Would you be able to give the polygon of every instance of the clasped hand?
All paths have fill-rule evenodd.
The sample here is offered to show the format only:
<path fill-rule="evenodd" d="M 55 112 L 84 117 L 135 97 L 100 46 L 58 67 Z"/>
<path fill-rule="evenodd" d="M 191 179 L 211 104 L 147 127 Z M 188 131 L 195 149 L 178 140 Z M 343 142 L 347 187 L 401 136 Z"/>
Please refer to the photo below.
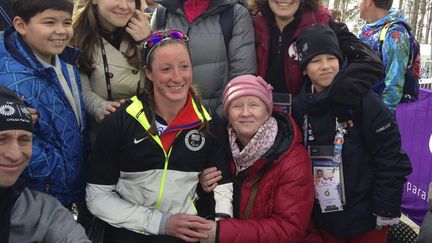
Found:
<path fill-rule="evenodd" d="M 208 239 L 213 225 L 214 221 L 207 220 L 198 216 L 191 215 L 180 213 L 171 216 L 168 220 L 165 226 L 165 234 L 173 236 L 179 238 L 187 242 L 195 242 Z"/>

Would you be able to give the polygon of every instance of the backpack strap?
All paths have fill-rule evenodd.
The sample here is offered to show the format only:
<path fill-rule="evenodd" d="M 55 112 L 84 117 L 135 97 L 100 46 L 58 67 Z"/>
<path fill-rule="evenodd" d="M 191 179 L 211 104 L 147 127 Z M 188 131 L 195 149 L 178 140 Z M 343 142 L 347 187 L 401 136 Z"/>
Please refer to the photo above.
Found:
<path fill-rule="evenodd" d="M 381 56 L 381 58 L 383 57 L 382 52 L 382 47 L 384 43 L 387 33 L 388 30 L 392 24 L 396 23 L 400 23 L 407 31 L 409 36 L 410 46 L 409 58 L 408 61 L 407 68 L 410 68 L 414 60 L 413 49 L 413 47 L 412 42 L 414 37 L 411 34 L 410 28 L 403 22 L 399 22 L 391 21 L 387 23 L 386 23 L 382 29 L 381 29 L 380 33 L 379 52 Z"/>
<path fill-rule="evenodd" d="M 233 28 L 234 14 L 234 5 L 230 5 L 230 6 L 220 13 L 220 23 L 224 38 L 224 41 L 227 53 L 228 55 L 229 43 L 232 37 Z"/>
<path fill-rule="evenodd" d="M 167 9 L 164 7 L 160 5 L 156 8 L 156 22 L 155 24 L 156 30 L 161 30 L 165 29 L 166 23 L 166 15 Z"/>
<path fill-rule="evenodd" d="M 250 214 L 257 195 L 261 180 L 259 180 L 253 184 L 252 190 L 247 203 L 246 207 L 242 216 L 241 215 L 241 219 L 249 219 Z"/>

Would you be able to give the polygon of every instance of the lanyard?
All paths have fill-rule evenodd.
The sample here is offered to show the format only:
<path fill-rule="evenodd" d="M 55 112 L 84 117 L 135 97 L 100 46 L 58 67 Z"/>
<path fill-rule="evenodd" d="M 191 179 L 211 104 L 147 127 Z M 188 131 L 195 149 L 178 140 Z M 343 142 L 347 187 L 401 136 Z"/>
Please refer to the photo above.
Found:
<path fill-rule="evenodd" d="M 333 163 L 335 166 L 339 166 L 341 164 L 342 160 L 342 152 L 344 140 L 344 136 L 347 132 L 347 131 L 344 127 L 343 123 L 338 122 L 338 120 L 336 117 L 336 126 L 335 130 L 334 147 L 333 160 L 332 158 Z M 304 135 L 304 144 L 307 148 L 307 141 L 313 141 L 315 138 L 312 131 L 309 121 L 309 117 L 308 114 L 305 114 L 304 117 L 303 131 Z"/>
<path fill-rule="evenodd" d="M 107 59 L 103 41 L 101 36 L 99 36 L 100 41 L 100 45 L 101 49 L 103 62 L 104 68 L 105 77 L 107 89 L 108 99 L 109 101 L 113 101 L 111 88 L 110 75 Z"/>
<path fill-rule="evenodd" d="M 333 163 L 335 166 L 339 166 L 341 164 L 342 160 L 342 152 L 344 140 L 344 134 L 348 133 L 347 132 L 346 128 L 345 130 L 342 123 L 338 122 L 337 117 L 336 119 L 336 133 L 334 141 L 335 146 L 334 149 L 333 159 Z"/>

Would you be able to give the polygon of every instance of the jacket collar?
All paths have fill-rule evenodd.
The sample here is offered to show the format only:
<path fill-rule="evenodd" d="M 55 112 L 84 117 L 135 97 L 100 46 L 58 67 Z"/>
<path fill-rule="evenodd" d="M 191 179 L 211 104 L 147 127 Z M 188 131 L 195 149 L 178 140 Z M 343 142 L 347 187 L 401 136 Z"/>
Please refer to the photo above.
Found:
<path fill-rule="evenodd" d="M 28 45 L 16 31 L 13 27 L 9 27 L 4 33 L 4 43 L 6 48 L 12 57 L 16 60 L 23 65 L 33 69 L 39 70 L 39 71 L 43 72 L 44 68 L 39 62 Z M 59 56 L 59 58 L 66 62 L 72 65 L 76 65 L 77 60 L 79 55 L 79 50 L 70 46 L 66 46 L 64 50 Z"/>

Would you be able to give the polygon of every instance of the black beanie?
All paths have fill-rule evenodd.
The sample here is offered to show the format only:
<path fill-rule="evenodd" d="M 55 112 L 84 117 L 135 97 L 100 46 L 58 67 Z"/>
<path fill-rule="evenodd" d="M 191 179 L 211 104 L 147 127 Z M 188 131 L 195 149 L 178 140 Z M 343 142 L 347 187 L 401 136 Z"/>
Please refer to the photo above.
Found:
<path fill-rule="evenodd" d="M 296 46 L 301 69 L 304 70 L 313 57 L 322 54 L 331 54 L 337 57 L 341 65 L 343 61 L 343 56 L 339 46 L 338 41 L 336 35 L 332 29 L 326 25 L 318 24 L 311 27 L 302 30 L 296 41 Z"/>
<path fill-rule="evenodd" d="M 0 131 L 11 130 L 25 130 L 31 132 L 33 131 L 33 126 L 30 112 L 25 105 L 24 102 L 19 99 L 16 94 L 11 91 L 4 86 L 0 86 Z"/>

